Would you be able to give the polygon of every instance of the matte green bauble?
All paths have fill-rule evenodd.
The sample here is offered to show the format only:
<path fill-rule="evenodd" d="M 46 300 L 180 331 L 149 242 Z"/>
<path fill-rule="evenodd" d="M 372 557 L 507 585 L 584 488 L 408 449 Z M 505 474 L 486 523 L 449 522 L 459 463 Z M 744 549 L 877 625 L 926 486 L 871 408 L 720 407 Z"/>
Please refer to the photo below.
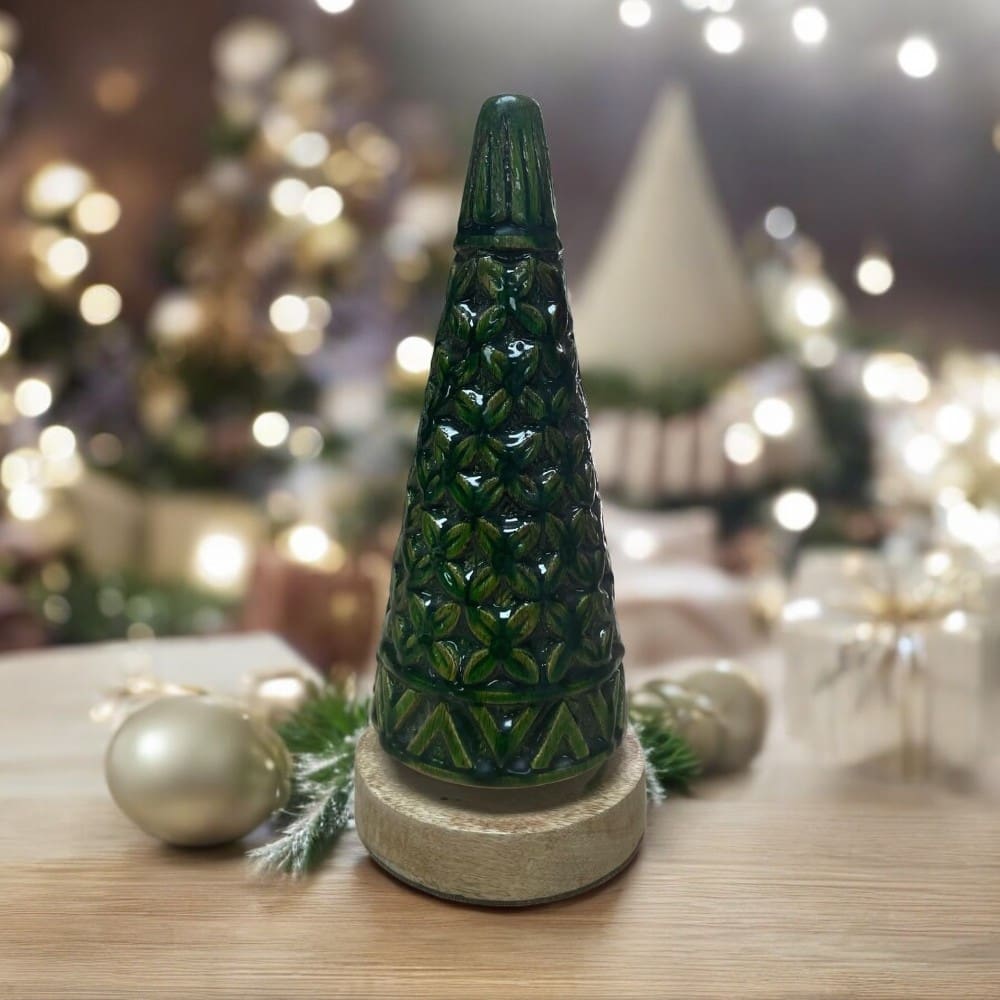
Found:
<path fill-rule="evenodd" d="M 485 102 L 477 122 L 445 304 L 433 354 L 378 659 L 373 720 L 385 751 L 419 771 L 465 784 L 523 786 L 558 780 L 594 768 L 611 754 L 623 738 L 626 710 L 620 638 L 614 612 L 613 587 L 563 272 L 545 137 L 538 105 L 523 96 L 500 96 Z"/>
<path fill-rule="evenodd" d="M 228 842 L 246 835 L 286 803 L 290 790 L 291 761 L 283 742 L 271 728 L 237 704 L 207 696 L 165 696 L 131 714 L 116 732 L 106 754 L 105 771 L 109 791 L 122 812 L 144 831 L 171 844 L 186 846 L 209 846 Z"/>

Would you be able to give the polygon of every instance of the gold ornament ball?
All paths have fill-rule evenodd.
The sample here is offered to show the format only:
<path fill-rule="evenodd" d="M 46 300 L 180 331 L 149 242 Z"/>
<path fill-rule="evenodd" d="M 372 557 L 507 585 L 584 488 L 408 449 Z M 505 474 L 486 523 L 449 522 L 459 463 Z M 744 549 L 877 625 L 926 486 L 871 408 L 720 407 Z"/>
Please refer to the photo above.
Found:
<path fill-rule="evenodd" d="M 249 675 L 245 680 L 245 699 L 250 710 L 272 727 L 280 726 L 299 711 L 310 701 L 318 697 L 321 689 L 317 680 L 300 671 L 290 669 Z"/>
<path fill-rule="evenodd" d="M 105 759 L 105 772 L 109 791 L 121 811 L 144 831 L 170 844 L 182 846 L 207 846 L 228 843 L 249 833 L 287 802 L 290 791 L 291 761 L 283 742 L 272 729 L 237 704 L 206 695 L 164 697 L 130 715 L 113 737 Z"/>
<path fill-rule="evenodd" d="M 686 742 L 701 765 L 702 773 L 709 773 L 714 769 L 716 760 L 722 755 L 725 738 L 723 728 L 708 699 L 670 680 L 656 680 L 648 683 L 630 696 L 630 708 L 640 715 L 650 715 L 663 721 L 672 731 Z"/>
<path fill-rule="evenodd" d="M 767 699 L 756 676 L 747 669 L 732 661 L 718 660 L 695 669 L 681 678 L 680 683 L 687 691 L 706 696 L 723 727 L 724 738 L 721 750 L 714 763 L 714 769 L 723 772 L 739 770 L 747 766 L 760 750 L 765 736 L 768 714 Z"/>

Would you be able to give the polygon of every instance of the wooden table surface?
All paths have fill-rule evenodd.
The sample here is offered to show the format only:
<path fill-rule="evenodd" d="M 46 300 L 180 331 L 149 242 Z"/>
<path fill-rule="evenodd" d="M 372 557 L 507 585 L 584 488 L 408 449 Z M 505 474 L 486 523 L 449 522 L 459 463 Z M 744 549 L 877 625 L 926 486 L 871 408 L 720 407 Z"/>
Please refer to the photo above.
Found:
<path fill-rule="evenodd" d="M 310 881 L 262 882 L 249 875 L 239 847 L 197 852 L 166 848 L 142 834 L 116 811 L 104 787 L 101 766 L 108 730 L 87 717 L 98 695 L 144 661 L 162 677 L 236 691 L 244 672 L 294 664 L 295 657 L 276 640 L 260 636 L 223 640 L 181 641 L 43 652 L 0 658 L 0 992 L 3 998 L 301 997 L 514 998 L 805 997 L 1000 997 L 1000 828 L 996 792 L 885 785 L 814 767 L 798 757 L 776 728 L 760 761 L 746 776 L 702 783 L 694 799 L 675 798 L 654 809 L 638 861 L 618 880 L 587 896 L 526 911 L 485 911 L 439 901 L 397 884 L 369 861 L 353 834 L 346 836 L 331 863 Z"/>

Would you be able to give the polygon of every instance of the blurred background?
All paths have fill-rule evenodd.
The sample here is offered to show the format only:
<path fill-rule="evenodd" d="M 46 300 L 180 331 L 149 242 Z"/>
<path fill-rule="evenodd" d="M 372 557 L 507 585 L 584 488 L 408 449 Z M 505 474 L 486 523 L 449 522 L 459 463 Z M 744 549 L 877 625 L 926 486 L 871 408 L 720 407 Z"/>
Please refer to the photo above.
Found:
<path fill-rule="evenodd" d="M 210 0 L 181 6 L 118 0 L 5 0 L 0 27 L 0 647 L 265 628 L 277 631 L 324 670 L 367 666 L 381 614 L 424 381 L 445 286 L 469 141 L 480 102 L 494 92 L 527 92 L 543 105 L 569 280 L 627 646 L 636 661 L 739 651 L 766 638 L 786 602 L 788 572 L 808 545 L 1000 547 L 1000 372 L 995 224 L 1000 208 L 1000 67 L 994 58 L 1000 8 L 987 0 L 799 3 L 794 0 L 448 0 Z"/>

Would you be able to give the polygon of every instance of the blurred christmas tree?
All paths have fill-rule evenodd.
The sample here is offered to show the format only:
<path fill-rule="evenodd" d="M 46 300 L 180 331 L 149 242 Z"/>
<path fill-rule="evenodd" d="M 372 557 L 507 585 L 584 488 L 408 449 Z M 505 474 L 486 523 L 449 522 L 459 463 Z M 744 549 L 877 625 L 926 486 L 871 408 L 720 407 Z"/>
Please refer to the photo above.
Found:
<path fill-rule="evenodd" d="M 161 258 L 165 289 L 148 314 L 146 336 L 130 363 L 128 334 L 115 323 L 122 302 L 112 286 L 77 287 L 88 256 L 84 233 L 101 232 L 80 222 L 87 213 L 118 211 L 111 196 L 96 192 L 86 172 L 68 164 L 51 166 L 28 186 L 36 274 L 24 279 L 10 326 L 19 364 L 29 360 L 42 373 L 11 396 L 15 404 L 35 391 L 55 394 L 48 415 L 65 421 L 62 448 L 88 428 L 84 456 L 90 469 L 73 491 L 76 537 L 68 567 L 72 588 L 59 573 L 35 579 L 31 590 L 41 605 L 73 590 L 71 620 L 58 622 L 65 639 L 185 631 L 223 621 L 216 613 L 198 618 L 191 588 L 215 596 L 202 605 L 234 612 L 266 551 L 316 574 L 340 571 L 351 549 L 364 548 L 400 494 L 409 434 L 387 407 L 381 371 L 399 341 L 422 354 L 422 334 L 434 320 L 425 310 L 424 284 L 446 271 L 450 253 L 447 224 L 456 202 L 448 144 L 428 112 L 388 102 L 375 64 L 349 45 L 319 59 L 296 54 L 290 35 L 277 23 L 249 17 L 227 27 L 213 42 L 218 112 L 208 167 L 180 192 Z M 10 481 L 7 506 L 21 520 L 45 514 L 43 493 Z M 83 403 L 82 409 L 61 409 L 62 391 Z M 40 212 L 36 189 L 55 201 Z M 109 391 L 117 375 L 131 392 Z M 41 415 L 40 400 L 27 405 L 33 419 Z M 113 405 L 119 426 L 104 413 Z"/>
<path fill-rule="evenodd" d="M 163 256 L 172 285 L 153 307 L 149 320 L 151 354 L 140 378 L 141 416 L 153 444 L 142 449 L 129 473 L 146 486 L 225 489 L 260 497 L 273 484 L 276 471 L 292 461 L 314 459 L 344 443 L 324 390 L 371 371 L 403 335 L 418 332 L 427 320 L 413 314 L 421 283 L 433 274 L 435 236 L 400 218 L 400 201 L 415 184 L 426 184 L 418 162 L 389 131 L 400 121 L 384 103 L 376 69 L 357 49 L 346 48 L 323 60 L 293 57 L 289 36 L 277 25 L 259 18 L 236 22 L 217 37 L 213 50 L 220 118 L 214 133 L 214 155 L 204 174 L 182 191 L 177 203 L 177 224 Z"/>

